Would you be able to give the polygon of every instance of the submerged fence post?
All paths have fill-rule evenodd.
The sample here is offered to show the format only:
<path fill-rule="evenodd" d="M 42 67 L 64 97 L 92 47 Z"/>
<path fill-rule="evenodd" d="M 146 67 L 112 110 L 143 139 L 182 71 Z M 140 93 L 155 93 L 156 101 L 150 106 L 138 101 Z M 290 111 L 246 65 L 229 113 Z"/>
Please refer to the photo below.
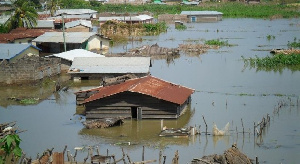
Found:
<path fill-rule="evenodd" d="M 160 149 L 159 156 L 159 164 L 161 164 L 162 152 Z"/>
<path fill-rule="evenodd" d="M 145 146 L 143 146 L 142 159 L 143 162 L 144 160 L 144 156 Z"/>
<path fill-rule="evenodd" d="M 206 136 L 207 134 L 207 124 L 205 120 L 204 115 L 202 115 L 204 122 L 206 126 Z"/>

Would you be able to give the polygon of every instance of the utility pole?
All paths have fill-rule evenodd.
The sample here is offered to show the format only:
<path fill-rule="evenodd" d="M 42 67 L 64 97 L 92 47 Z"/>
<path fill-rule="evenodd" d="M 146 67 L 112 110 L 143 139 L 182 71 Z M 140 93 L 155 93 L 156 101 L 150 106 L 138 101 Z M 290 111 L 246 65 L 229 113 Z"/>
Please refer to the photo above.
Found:
<path fill-rule="evenodd" d="M 62 24 L 63 34 L 64 48 L 64 52 L 66 52 L 66 47 L 65 34 L 65 30 L 64 21 L 63 12 L 61 16 L 62 18 Z"/>

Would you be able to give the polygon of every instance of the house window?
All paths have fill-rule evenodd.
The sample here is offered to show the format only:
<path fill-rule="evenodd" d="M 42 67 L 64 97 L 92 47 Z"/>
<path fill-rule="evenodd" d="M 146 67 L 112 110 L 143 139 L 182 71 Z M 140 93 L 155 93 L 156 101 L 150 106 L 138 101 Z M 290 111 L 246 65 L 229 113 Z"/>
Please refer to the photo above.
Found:
<path fill-rule="evenodd" d="M 192 16 L 191 18 L 191 22 L 196 22 L 197 18 L 196 16 Z"/>

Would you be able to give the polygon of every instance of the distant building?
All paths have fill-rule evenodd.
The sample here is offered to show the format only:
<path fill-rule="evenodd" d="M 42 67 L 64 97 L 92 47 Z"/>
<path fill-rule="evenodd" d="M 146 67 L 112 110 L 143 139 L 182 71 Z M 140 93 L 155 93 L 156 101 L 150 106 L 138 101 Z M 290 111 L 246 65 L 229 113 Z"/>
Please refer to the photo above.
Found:
<path fill-rule="evenodd" d="M 37 47 L 30 44 L 0 44 L 0 61 L 4 61 L 5 60 L 10 63 L 14 63 L 17 60 L 24 57 L 24 56 L 28 54 L 36 56 L 39 56 L 39 51 L 42 50 Z"/>
<path fill-rule="evenodd" d="M 129 24 L 142 23 L 142 24 L 147 23 L 152 23 L 154 18 L 152 16 L 146 15 L 136 15 L 138 16 L 133 15 L 131 16 L 99 16 L 99 20 L 100 24 L 102 24 L 108 21 L 116 20 L 117 21 L 124 22 Z"/>
<path fill-rule="evenodd" d="M 65 34 L 62 33 L 64 32 L 48 32 L 38 37 L 32 41 L 33 45 L 35 45 L 41 48 L 43 53 L 57 53 L 64 52 L 64 42 L 66 45 L 66 49 L 67 51 L 75 49 L 97 50 L 98 50 L 102 48 L 108 48 L 109 44 L 109 39 L 102 36 L 94 32 L 65 32 Z"/>
<path fill-rule="evenodd" d="M 31 44 L 32 40 L 36 38 L 41 35 L 42 35 L 46 32 L 53 32 L 58 30 L 50 29 L 45 29 L 47 28 L 41 29 L 33 29 L 21 28 L 17 28 L 12 30 L 8 33 L 6 33 L 0 34 L 0 43 L 8 43 L 25 44 Z"/>
<path fill-rule="evenodd" d="M 64 31 L 69 32 L 91 32 L 92 30 L 92 25 L 91 21 L 85 20 L 75 20 L 77 21 L 73 21 L 65 23 L 65 28 L 66 30 Z"/>
<path fill-rule="evenodd" d="M 221 21 L 222 19 L 223 13 L 215 11 L 183 11 L 182 10 L 181 15 L 186 15 L 188 19 L 188 22 L 212 22 Z"/>
<path fill-rule="evenodd" d="M 128 74 L 133 74 L 137 76 L 137 77 L 141 77 L 149 74 L 151 62 L 150 57 L 107 57 L 103 58 L 95 57 L 82 57 L 78 58 L 76 57 L 73 62 L 68 73 L 70 74 L 72 79 L 97 79 L 101 81 L 105 78 L 108 78 L 120 76 Z"/>
<path fill-rule="evenodd" d="M 139 78 L 131 79 L 119 84 L 96 88 L 84 91 L 80 91 L 76 93 L 76 100 L 85 106 L 86 119 L 114 118 L 118 117 L 140 119 L 175 119 L 181 116 L 187 110 L 191 100 L 191 95 L 195 91 L 189 88 L 168 82 L 149 75 Z M 83 102 L 78 100 L 83 98 Z"/>

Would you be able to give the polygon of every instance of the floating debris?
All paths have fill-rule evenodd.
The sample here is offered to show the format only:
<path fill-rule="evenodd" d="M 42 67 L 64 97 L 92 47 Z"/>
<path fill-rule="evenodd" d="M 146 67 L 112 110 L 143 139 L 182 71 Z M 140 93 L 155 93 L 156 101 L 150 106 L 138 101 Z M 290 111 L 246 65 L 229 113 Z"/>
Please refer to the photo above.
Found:
<path fill-rule="evenodd" d="M 124 122 L 124 118 L 105 118 L 101 119 L 89 120 L 82 123 L 84 124 L 87 129 L 100 128 L 107 128 L 109 127 L 122 125 Z"/>
<path fill-rule="evenodd" d="M 282 54 L 286 55 L 295 54 L 300 54 L 300 49 L 274 49 L 270 51 L 270 53 L 275 54 Z"/>
<path fill-rule="evenodd" d="M 250 158 L 249 159 L 246 155 L 239 151 L 239 150 L 236 145 L 237 144 L 233 144 L 232 147 L 226 150 L 225 150 L 224 154 L 220 155 L 215 154 L 206 156 L 204 156 L 201 158 L 194 158 L 191 162 L 191 164 L 210 164 L 214 163 L 223 164 L 251 164 L 253 163 Z"/>

